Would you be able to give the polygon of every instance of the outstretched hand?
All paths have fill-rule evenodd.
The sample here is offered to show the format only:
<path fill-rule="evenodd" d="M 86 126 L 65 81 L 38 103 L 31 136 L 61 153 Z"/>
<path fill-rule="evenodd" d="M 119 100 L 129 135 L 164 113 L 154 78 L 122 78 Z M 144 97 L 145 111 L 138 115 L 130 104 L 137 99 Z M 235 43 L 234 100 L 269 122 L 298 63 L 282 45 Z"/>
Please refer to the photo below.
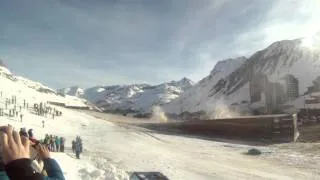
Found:
<path fill-rule="evenodd" d="M 37 148 L 40 156 L 42 160 L 44 160 L 50 158 L 50 153 L 47 147 L 41 144 L 38 144 Z"/>
<path fill-rule="evenodd" d="M 6 127 L 2 127 L 1 134 L 1 138 L 0 138 L 4 164 L 7 164 L 15 160 L 27 158 L 30 158 L 30 143 L 27 137 L 22 136 L 21 138 L 19 134 L 19 133 L 13 130 L 11 125 Z"/>

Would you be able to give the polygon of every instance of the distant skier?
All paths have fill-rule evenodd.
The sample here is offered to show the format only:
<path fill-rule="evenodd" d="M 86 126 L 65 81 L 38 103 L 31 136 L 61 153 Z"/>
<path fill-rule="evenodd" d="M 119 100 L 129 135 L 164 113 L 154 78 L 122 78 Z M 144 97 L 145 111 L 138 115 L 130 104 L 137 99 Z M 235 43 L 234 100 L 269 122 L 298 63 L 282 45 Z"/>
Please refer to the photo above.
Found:
<path fill-rule="evenodd" d="M 55 114 L 53 112 L 52 117 L 53 120 L 55 118 Z"/>
<path fill-rule="evenodd" d="M 46 121 L 42 120 L 42 125 L 43 129 L 45 126 L 45 122 Z"/>

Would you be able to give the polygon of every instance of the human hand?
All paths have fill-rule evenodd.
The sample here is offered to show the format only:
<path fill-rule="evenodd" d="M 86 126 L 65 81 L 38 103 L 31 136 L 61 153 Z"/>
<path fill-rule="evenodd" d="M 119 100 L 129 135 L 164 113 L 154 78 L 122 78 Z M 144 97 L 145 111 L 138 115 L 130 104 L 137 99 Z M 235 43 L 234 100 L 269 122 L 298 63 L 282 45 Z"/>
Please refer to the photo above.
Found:
<path fill-rule="evenodd" d="M 13 131 L 12 126 L 6 126 L 1 132 L 1 138 L 0 138 L 4 164 L 7 164 L 15 160 L 27 158 L 30 158 L 30 153 L 29 155 L 30 149 L 30 143 L 27 137 L 20 137 L 20 136 L 17 131 Z"/>
<path fill-rule="evenodd" d="M 38 144 L 37 149 L 42 160 L 50 158 L 50 153 L 47 147 L 41 144 Z"/>

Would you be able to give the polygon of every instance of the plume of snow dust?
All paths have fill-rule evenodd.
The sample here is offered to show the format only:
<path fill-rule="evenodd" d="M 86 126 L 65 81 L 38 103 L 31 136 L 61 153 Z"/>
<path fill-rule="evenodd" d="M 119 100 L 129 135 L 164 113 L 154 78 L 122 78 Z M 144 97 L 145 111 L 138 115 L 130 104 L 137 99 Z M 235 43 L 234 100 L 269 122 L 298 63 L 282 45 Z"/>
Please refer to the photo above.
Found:
<path fill-rule="evenodd" d="M 208 114 L 209 119 L 218 119 L 229 118 L 241 116 L 239 113 L 232 110 L 222 101 L 219 101 L 214 104 L 209 105 L 209 109 Z"/>
<path fill-rule="evenodd" d="M 166 115 L 160 106 L 153 106 L 152 109 L 152 115 L 151 119 L 159 122 L 164 123 L 168 122 L 168 119 Z"/>

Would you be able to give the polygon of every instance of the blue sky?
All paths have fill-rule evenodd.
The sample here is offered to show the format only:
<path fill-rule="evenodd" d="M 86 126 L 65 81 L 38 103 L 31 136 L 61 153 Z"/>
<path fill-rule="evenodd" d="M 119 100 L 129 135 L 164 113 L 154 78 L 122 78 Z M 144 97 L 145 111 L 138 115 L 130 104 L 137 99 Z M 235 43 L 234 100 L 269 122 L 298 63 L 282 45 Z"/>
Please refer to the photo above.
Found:
<path fill-rule="evenodd" d="M 184 77 L 197 81 L 208 75 L 218 60 L 245 55 L 245 57 L 277 40 L 298 38 L 304 36 L 310 36 L 319 30 L 320 4 L 319 0 L 94 0 L 90 1 L 86 0 L 0 0 L 0 57 L 14 73 L 42 82 L 54 88 L 59 88 L 74 85 L 85 87 L 100 85 L 143 83 L 157 84 L 165 81 L 178 80 Z"/>

